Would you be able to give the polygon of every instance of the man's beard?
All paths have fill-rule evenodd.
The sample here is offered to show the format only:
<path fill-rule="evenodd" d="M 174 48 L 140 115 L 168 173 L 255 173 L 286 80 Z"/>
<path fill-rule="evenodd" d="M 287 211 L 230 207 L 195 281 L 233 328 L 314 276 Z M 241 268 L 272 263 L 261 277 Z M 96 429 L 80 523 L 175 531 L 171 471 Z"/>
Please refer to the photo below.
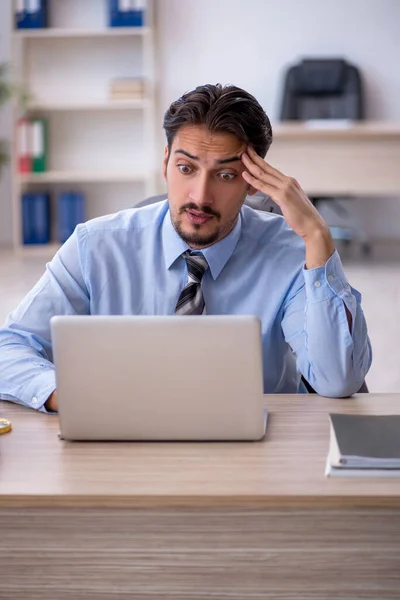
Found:
<path fill-rule="evenodd" d="M 214 243 L 219 239 L 221 231 L 218 227 L 215 231 L 208 234 L 203 234 L 199 231 L 198 234 L 196 231 L 190 232 L 185 232 L 182 226 L 181 221 L 175 221 L 173 224 L 175 229 L 184 242 L 190 246 L 194 246 L 205 247 L 210 245 Z M 201 225 L 192 224 L 192 226 L 195 230 L 200 230 Z"/>
<path fill-rule="evenodd" d="M 181 219 L 178 216 L 173 222 L 173 226 L 183 241 L 189 245 L 192 245 L 206 247 L 216 242 L 219 238 L 221 234 L 221 230 L 218 226 L 215 231 L 205 234 L 200 232 L 202 225 L 192 224 L 194 231 L 190 232 L 186 232 L 183 227 Z M 179 215 L 182 215 L 188 209 L 192 209 L 214 217 L 218 221 L 220 221 L 221 217 L 220 213 L 207 206 L 200 208 L 194 203 L 188 203 L 180 208 Z"/>

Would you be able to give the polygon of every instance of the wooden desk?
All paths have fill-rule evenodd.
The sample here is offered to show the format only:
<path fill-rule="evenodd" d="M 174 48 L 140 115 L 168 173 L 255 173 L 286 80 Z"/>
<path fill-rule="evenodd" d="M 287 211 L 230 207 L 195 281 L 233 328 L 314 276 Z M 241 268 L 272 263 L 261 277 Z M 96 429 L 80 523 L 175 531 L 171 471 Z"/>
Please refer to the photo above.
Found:
<path fill-rule="evenodd" d="M 286 174 L 296 178 L 307 194 L 315 196 L 333 196 L 348 195 L 371 196 L 400 195 L 400 123 L 380 122 L 371 122 L 367 121 L 344 129 L 331 130 L 327 129 L 311 129 L 300 123 L 290 122 L 273 126 L 274 140 L 266 158 L 271 164 Z"/>
<path fill-rule="evenodd" d="M 328 411 L 390 414 L 400 412 L 400 395 L 369 395 L 349 400 L 332 400 L 311 396 L 266 396 L 270 412 L 267 437 L 262 443 L 75 443 L 58 441 L 58 419 L 0 402 L 0 416 L 12 419 L 13 431 L 0 437 L 0 530 L 1 598 L 70 600 L 110 598 L 196 600 L 208 598 L 251 599 L 398 599 L 400 595 L 400 479 L 328 479 L 323 476 L 329 438 Z"/>

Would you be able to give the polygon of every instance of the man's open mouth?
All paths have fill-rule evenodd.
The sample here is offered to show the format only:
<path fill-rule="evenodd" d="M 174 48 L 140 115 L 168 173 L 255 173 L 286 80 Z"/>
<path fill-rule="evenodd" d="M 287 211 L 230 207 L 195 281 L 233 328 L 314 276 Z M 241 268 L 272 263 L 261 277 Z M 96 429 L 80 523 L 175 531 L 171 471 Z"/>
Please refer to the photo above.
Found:
<path fill-rule="evenodd" d="M 202 212 L 191 209 L 187 209 L 187 215 L 190 222 L 194 224 L 203 224 L 207 222 L 209 220 L 213 218 L 213 216 Z"/>

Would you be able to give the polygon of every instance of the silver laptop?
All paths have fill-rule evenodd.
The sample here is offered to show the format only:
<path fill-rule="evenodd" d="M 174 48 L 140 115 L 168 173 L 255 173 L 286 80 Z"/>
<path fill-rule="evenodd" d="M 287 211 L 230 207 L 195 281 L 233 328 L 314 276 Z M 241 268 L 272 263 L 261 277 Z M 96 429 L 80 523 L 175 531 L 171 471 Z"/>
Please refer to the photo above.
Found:
<path fill-rule="evenodd" d="M 71 440 L 219 440 L 259 440 L 264 436 L 266 423 L 264 410 L 260 322 L 256 317 L 248 316 L 59 316 L 51 318 L 51 329 L 56 373 L 60 429 L 60 437 Z"/>

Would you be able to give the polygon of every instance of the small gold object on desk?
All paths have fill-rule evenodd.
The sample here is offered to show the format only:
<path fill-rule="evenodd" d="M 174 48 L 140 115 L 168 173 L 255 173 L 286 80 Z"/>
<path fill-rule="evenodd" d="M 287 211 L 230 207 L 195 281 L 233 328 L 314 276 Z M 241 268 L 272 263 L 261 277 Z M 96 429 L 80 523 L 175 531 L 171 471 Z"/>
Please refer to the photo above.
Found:
<path fill-rule="evenodd" d="M 11 422 L 6 419 L 2 418 L 0 418 L 0 435 L 8 432 L 12 430 Z"/>

